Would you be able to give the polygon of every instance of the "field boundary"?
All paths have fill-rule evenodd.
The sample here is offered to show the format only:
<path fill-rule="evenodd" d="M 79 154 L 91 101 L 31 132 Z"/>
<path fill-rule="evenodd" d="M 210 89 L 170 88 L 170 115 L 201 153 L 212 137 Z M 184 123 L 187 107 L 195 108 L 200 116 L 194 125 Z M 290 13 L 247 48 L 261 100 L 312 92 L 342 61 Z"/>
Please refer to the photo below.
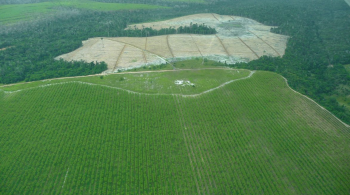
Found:
<path fill-rule="evenodd" d="M 248 49 L 252 51 L 252 53 L 254 53 L 257 58 L 260 58 L 255 51 L 252 50 L 239 36 L 238 38 Z"/>
<path fill-rule="evenodd" d="M 212 16 L 218 21 L 219 21 L 218 18 L 213 14 L 215 13 L 211 13 Z"/>
<path fill-rule="evenodd" d="M 163 56 L 161 56 L 148 50 L 144 49 L 141 48 L 135 45 L 131 44 L 121 41 L 109 39 L 108 40 L 120 43 L 131 46 L 137 48 L 141 50 L 143 50 L 160 58 L 166 62 L 171 63 L 165 59 L 167 58 Z"/>
<path fill-rule="evenodd" d="M 344 122 L 328 110 L 316 102 L 312 99 L 305 95 L 300 93 L 301 92 L 296 91 L 289 86 L 288 81 L 286 78 L 281 75 L 280 75 L 285 81 L 288 88 L 293 91 L 293 92 L 298 94 L 304 97 L 314 103 L 322 109 L 329 113 L 330 114 L 334 117 L 346 127 L 350 128 L 348 127 L 350 127 L 347 123 Z"/>
<path fill-rule="evenodd" d="M 272 49 L 277 53 L 275 54 L 277 54 L 281 57 L 282 57 L 280 53 L 268 43 L 262 39 L 254 33 L 249 30 L 248 31 L 254 35 L 259 39 L 262 41 Z"/>
<path fill-rule="evenodd" d="M 202 52 L 200 50 L 192 35 L 193 34 L 190 34 L 192 41 L 196 46 L 196 47 L 202 58 L 203 58 Z"/>
<path fill-rule="evenodd" d="M 148 37 L 146 37 L 145 42 L 145 49 L 143 50 L 142 51 L 143 56 L 144 60 L 144 61 L 147 65 L 147 59 L 146 58 L 145 51 L 147 51 L 147 45 Z"/>
<path fill-rule="evenodd" d="M 225 51 L 228 57 L 230 57 L 231 56 L 228 51 L 227 49 L 220 38 L 215 34 L 216 37 L 219 41 L 221 45 Z"/>
<path fill-rule="evenodd" d="M 169 43 L 169 35 L 167 35 L 166 38 L 167 45 L 168 49 L 170 52 L 173 58 L 174 58 L 174 55 Z"/>
<path fill-rule="evenodd" d="M 122 49 L 118 56 L 116 63 L 112 71 L 113 72 L 114 72 L 118 65 L 119 60 L 120 60 L 122 55 L 124 51 L 127 46 L 126 44 L 125 44 Z"/>

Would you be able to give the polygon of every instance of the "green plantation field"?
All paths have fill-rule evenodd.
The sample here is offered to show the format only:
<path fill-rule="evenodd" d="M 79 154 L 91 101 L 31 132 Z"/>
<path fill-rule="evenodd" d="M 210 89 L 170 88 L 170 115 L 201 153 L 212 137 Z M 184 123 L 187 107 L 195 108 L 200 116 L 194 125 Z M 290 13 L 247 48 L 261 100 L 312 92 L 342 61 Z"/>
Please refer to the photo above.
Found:
<path fill-rule="evenodd" d="M 59 80 L 60 84 L 28 86 L 22 85 L 16 88 L 0 87 L 0 98 L 0 194 L 338 194 L 348 194 L 350 190 L 350 129 L 325 110 L 306 98 L 292 91 L 281 76 L 274 73 L 257 71 L 250 78 L 245 78 L 250 71 L 239 70 L 243 75 L 230 77 L 229 73 L 236 70 L 220 70 L 227 73 L 221 72 L 208 77 L 219 84 L 231 79 L 235 81 L 211 91 L 197 96 L 172 95 L 170 94 L 158 95 L 150 91 L 132 92 L 110 86 L 108 77 L 83 77 L 78 79 L 99 80 L 92 84 L 63 79 Z M 153 78 L 164 76 L 169 72 L 162 73 L 147 73 Z M 189 74 L 189 71 L 179 71 L 179 76 Z M 174 84 L 163 81 L 164 86 Z M 132 90 L 129 84 L 125 89 Z M 219 77 L 226 74 L 225 79 Z M 126 79 L 122 83 L 132 80 Z"/>
<path fill-rule="evenodd" d="M 88 0 L 72 0 L 68 1 L 64 0 L 54 0 L 56 1 L 51 1 L 39 3 L 25 4 L 0 5 L 0 22 L 5 23 L 10 23 L 17 22 L 23 20 L 27 20 L 39 17 L 44 17 L 43 13 L 44 14 L 55 13 L 58 9 L 72 8 L 85 9 L 103 11 L 125 10 L 142 9 L 150 9 L 165 8 L 163 7 L 154 5 L 138 4 L 109 3 L 105 3 Z"/>

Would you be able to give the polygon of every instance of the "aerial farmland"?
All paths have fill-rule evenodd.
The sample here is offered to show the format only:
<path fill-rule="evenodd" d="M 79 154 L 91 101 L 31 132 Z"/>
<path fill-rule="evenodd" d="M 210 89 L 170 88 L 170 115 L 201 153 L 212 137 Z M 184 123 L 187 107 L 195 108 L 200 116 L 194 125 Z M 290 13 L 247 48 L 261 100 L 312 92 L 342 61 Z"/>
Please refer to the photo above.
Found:
<path fill-rule="evenodd" d="M 350 193 L 350 74 L 349 70 L 350 58 L 350 7 L 342 0 L 293 0 L 289 1 L 267 0 L 228 1 L 222 0 L 156 0 L 148 1 L 76 0 L 72 1 L 18 0 L 3 0 L 0 6 L 0 194 L 199 194 L 291 194 L 344 195 Z"/>

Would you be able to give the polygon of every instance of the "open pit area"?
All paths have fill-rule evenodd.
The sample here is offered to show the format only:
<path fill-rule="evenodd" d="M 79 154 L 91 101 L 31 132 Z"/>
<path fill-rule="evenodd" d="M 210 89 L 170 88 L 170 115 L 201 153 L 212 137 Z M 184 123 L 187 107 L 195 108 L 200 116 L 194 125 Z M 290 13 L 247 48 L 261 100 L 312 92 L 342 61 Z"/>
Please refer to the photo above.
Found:
<path fill-rule="evenodd" d="M 246 18 L 234 16 L 211 14 L 195 14 L 164 21 L 148 23 L 136 24 L 128 26 L 129 29 L 137 28 L 140 29 L 148 27 L 155 29 L 168 28 L 170 27 L 177 28 L 181 26 L 188 26 L 191 24 L 204 24 L 217 30 L 217 35 L 178 34 L 148 37 L 101 37 L 91 38 L 83 42 L 83 46 L 75 51 L 56 57 L 56 59 L 63 59 L 68 61 L 77 60 L 83 60 L 87 62 L 104 61 L 108 64 L 108 69 L 105 73 L 111 73 L 116 72 L 120 69 L 127 69 L 152 64 L 158 64 L 196 57 L 205 58 L 217 61 L 226 62 L 232 64 L 238 62 L 246 62 L 257 59 L 262 56 L 283 56 L 286 48 L 287 36 L 275 34 L 270 32 L 271 26 L 267 26 L 253 20 Z"/>

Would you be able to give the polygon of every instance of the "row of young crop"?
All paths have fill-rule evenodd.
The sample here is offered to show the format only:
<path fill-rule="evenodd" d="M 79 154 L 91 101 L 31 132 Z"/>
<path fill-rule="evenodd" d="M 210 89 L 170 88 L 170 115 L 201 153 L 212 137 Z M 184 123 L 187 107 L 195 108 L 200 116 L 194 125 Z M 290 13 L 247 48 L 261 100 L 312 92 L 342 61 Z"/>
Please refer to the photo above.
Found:
<path fill-rule="evenodd" d="M 213 98 L 210 94 L 210 98 L 192 99 L 194 100 L 189 99 L 183 100 L 183 108 L 188 108 L 185 117 L 190 126 L 188 129 L 188 135 L 192 138 L 190 142 L 196 150 L 193 155 L 193 157 L 197 163 L 197 168 L 202 171 L 198 171 L 198 179 L 201 180 L 203 190 L 207 190 L 207 193 L 230 193 L 234 192 L 229 190 L 228 186 L 233 184 L 233 174 L 228 173 L 228 170 L 233 168 L 235 159 L 228 153 L 232 152 L 232 147 L 228 146 L 227 148 L 222 144 L 227 140 L 230 144 L 234 144 L 235 139 L 226 131 L 230 131 L 238 127 L 231 122 L 235 119 L 234 113 L 226 113 L 230 109 L 228 105 L 230 103 L 223 100 L 222 95 L 214 95 Z M 211 185 L 209 189 L 206 189 L 208 184 L 215 183 L 218 185 Z M 234 189 L 236 193 L 239 192 L 238 184 Z M 225 103 L 220 107 L 220 101 Z M 227 136 L 222 134 L 227 132 L 228 133 Z M 239 147 L 245 144 L 238 144 Z M 241 135 L 235 135 L 241 137 Z M 236 141 L 242 141 L 242 139 Z"/>

